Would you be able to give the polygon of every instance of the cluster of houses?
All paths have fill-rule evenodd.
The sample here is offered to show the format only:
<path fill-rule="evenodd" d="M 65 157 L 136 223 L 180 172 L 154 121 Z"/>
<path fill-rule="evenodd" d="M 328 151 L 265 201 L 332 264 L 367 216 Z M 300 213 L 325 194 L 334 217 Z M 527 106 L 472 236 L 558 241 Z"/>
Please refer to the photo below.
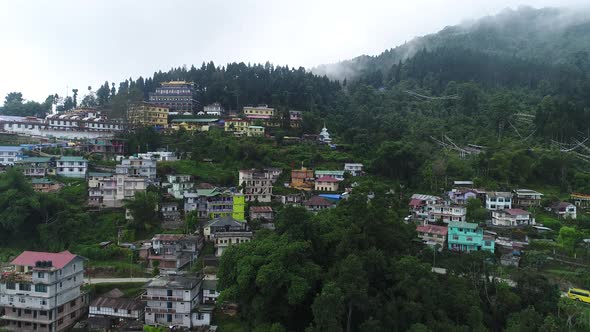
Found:
<path fill-rule="evenodd" d="M 417 233 L 424 243 L 439 249 L 446 248 L 453 251 L 467 252 L 482 250 L 493 252 L 496 247 L 507 248 L 509 252 L 521 251 L 514 249 L 523 247 L 522 242 L 500 237 L 492 230 L 499 230 L 531 226 L 538 227 L 534 217 L 529 210 L 541 207 L 542 193 L 528 189 L 516 189 L 510 192 L 489 191 L 473 188 L 472 181 L 455 181 L 455 187 L 443 197 L 431 195 L 413 194 L 409 203 L 410 214 L 405 221 L 414 220 L 417 224 Z M 576 207 L 590 201 L 586 196 L 579 194 L 572 194 L 573 203 L 567 202 L 556 202 L 545 208 L 560 218 L 576 219 Z M 480 201 L 482 206 L 488 211 L 488 219 L 485 225 L 467 221 L 467 204 L 471 199 Z"/>

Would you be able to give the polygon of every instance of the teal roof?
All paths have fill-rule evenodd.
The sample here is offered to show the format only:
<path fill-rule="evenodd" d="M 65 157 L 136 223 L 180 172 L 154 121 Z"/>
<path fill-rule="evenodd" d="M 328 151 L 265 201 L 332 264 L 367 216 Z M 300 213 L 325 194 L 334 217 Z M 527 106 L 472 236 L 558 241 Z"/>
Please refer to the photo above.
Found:
<path fill-rule="evenodd" d="M 87 162 L 87 161 L 84 157 L 76 156 L 61 156 L 63 157 L 59 158 L 59 161 L 76 161 Z"/>
<path fill-rule="evenodd" d="M 221 192 L 218 188 L 215 188 L 211 189 L 197 189 L 196 193 L 198 194 L 196 195 L 210 197 L 219 195 Z"/>
<path fill-rule="evenodd" d="M 319 175 L 319 174 L 324 175 L 344 175 L 344 171 L 336 170 L 316 170 L 315 173 Z"/>
<path fill-rule="evenodd" d="M 248 128 L 260 129 L 264 129 L 264 127 L 262 126 L 249 126 Z"/>
<path fill-rule="evenodd" d="M 174 119 L 170 122 L 177 123 L 184 123 L 182 122 L 189 123 L 207 123 L 216 122 L 220 120 L 216 118 L 206 118 L 202 119 L 198 118 L 199 119 L 194 118 L 190 118 L 188 119 Z"/>
<path fill-rule="evenodd" d="M 54 183 L 51 179 L 45 178 L 33 178 L 32 181 L 33 184 L 50 184 Z"/>
<path fill-rule="evenodd" d="M 478 228 L 478 224 L 474 223 L 464 222 L 459 222 L 451 221 L 448 227 L 451 228 L 461 228 L 472 229 L 474 230 Z"/>
<path fill-rule="evenodd" d="M 47 163 L 51 161 L 51 158 L 45 157 L 27 157 L 29 158 L 25 158 L 19 161 L 16 161 L 16 163 Z"/>
<path fill-rule="evenodd" d="M 89 172 L 88 175 L 90 177 L 109 177 L 113 175 L 113 173 L 105 172 Z"/>

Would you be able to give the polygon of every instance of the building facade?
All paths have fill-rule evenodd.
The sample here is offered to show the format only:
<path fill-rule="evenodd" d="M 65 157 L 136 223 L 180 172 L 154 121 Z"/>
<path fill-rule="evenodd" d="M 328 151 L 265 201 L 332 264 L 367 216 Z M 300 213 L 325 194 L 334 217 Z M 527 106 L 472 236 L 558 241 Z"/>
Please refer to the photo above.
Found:
<path fill-rule="evenodd" d="M 88 180 L 88 205 L 91 206 L 106 208 L 119 208 L 123 207 L 126 200 L 134 199 L 136 193 L 141 192 L 145 192 L 148 186 L 148 182 L 146 177 L 138 176 L 130 176 L 126 174 L 113 174 L 89 173 Z"/>
<path fill-rule="evenodd" d="M 125 174 L 131 176 L 142 176 L 147 178 L 149 182 L 156 182 L 156 171 L 157 171 L 155 159 L 144 159 L 136 157 L 130 157 L 126 159 L 122 159 L 120 164 L 116 166 L 116 174 Z"/>
<path fill-rule="evenodd" d="M 447 239 L 448 229 L 446 226 L 430 225 L 420 225 L 416 227 L 416 231 L 419 237 L 426 245 L 441 249 L 446 247 L 446 243 Z"/>
<path fill-rule="evenodd" d="M 84 282 L 84 259 L 67 251 L 56 253 L 52 253 L 25 251 L 12 261 L 10 271 L 4 273 L 0 279 L 0 306 L 4 309 L 4 314 L 1 318 L 5 325 L 1 328 L 10 331 L 27 331 L 56 332 L 68 330 L 78 320 L 86 314 L 88 306 L 88 294 L 82 292 L 81 288 Z"/>
<path fill-rule="evenodd" d="M 169 174 L 166 175 L 167 181 L 166 185 L 168 193 L 177 199 L 183 199 L 185 192 L 193 190 L 194 184 L 192 180 L 192 176 L 188 175 L 183 175 Z"/>
<path fill-rule="evenodd" d="M 482 250 L 488 251 L 493 253 L 495 246 L 494 239 L 483 235 L 483 230 L 477 224 L 465 222 L 450 222 L 448 226 L 448 249 L 455 251 L 466 252 Z"/>
<path fill-rule="evenodd" d="M 142 296 L 142 300 L 146 302 L 145 313 L 145 324 L 150 325 L 177 326 L 189 329 L 193 327 L 191 316 L 192 311 L 197 308 L 200 302 L 200 294 L 202 281 L 199 277 L 179 276 L 161 276 L 152 280 L 144 286 L 146 291 Z"/>
<path fill-rule="evenodd" d="M 55 175 L 55 162 L 54 158 L 44 157 L 28 157 L 30 158 L 25 158 L 19 161 L 15 162 L 15 165 L 19 167 L 22 171 L 25 176 L 38 177 L 45 177 L 48 175 Z"/>
<path fill-rule="evenodd" d="M 315 177 L 313 169 L 308 169 L 304 167 L 300 169 L 293 169 L 291 172 L 291 188 L 302 190 L 313 190 L 314 186 Z"/>
<path fill-rule="evenodd" d="M 270 202 L 272 198 L 273 186 L 276 179 L 269 170 L 259 170 L 251 169 L 249 170 L 239 170 L 239 185 L 241 188 L 247 202 L 255 201 L 262 202 Z"/>
<path fill-rule="evenodd" d="M 135 104 L 130 106 L 127 113 L 127 121 L 131 127 L 154 127 L 163 128 L 167 126 L 168 122 L 169 109 L 166 107 L 148 103 L 141 103 L 139 104 Z"/>
<path fill-rule="evenodd" d="M 486 209 L 492 211 L 499 210 L 512 209 L 512 194 L 509 192 L 486 192 L 486 198 L 485 205 Z"/>
<path fill-rule="evenodd" d="M 202 237 L 182 234 L 157 234 L 151 240 L 150 244 L 140 249 L 140 256 L 148 261 L 149 267 L 158 267 L 160 271 L 169 272 L 174 272 L 179 270 L 190 264 L 195 262 L 203 245 L 203 241 Z"/>
<path fill-rule="evenodd" d="M 315 173 L 315 178 L 317 179 L 327 176 L 325 177 L 330 177 L 340 181 L 344 180 L 344 175 L 345 171 L 335 170 L 316 170 Z"/>
<path fill-rule="evenodd" d="M 18 161 L 23 159 L 23 148 L 16 146 L 0 146 L 0 165 L 5 166 L 12 166 Z"/>
<path fill-rule="evenodd" d="M 209 105 L 204 106 L 203 111 L 205 115 L 212 116 L 220 116 L 225 113 L 223 106 L 220 103 L 216 102 Z"/>
<path fill-rule="evenodd" d="M 156 91 L 149 94 L 149 101 L 153 104 L 168 108 L 172 112 L 180 114 L 189 114 L 193 113 L 194 107 L 196 100 L 193 99 L 194 85 L 192 82 L 180 81 L 171 81 L 169 82 L 163 82 L 159 88 L 156 88 Z"/>
<path fill-rule="evenodd" d="M 76 156 L 63 156 L 56 160 L 56 174 L 59 176 L 75 178 L 85 178 L 88 168 L 88 160 L 82 157 Z"/>
<path fill-rule="evenodd" d="M 185 192 L 183 196 L 184 200 L 184 209 L 185 213 L 192 211 L 196 211 L 198 219 L 211 219 L 226 216 L 230 216 L 238 220 L 245 221 L 245 195 L 221 188 L 213 188 L 211 189 L 198 189 L 194 192 Z"/>
<path fill-rule="evenodd" d="M 528 189 L 517 189 L 513 191 L 513 205 L 517 207 L 527 208 L 530 207 L 536 207 L 541 206 L 541 201 L 544 194 Z"/>
<path fill-rule="evenodd" d="M 224 232 L 216 232 L 213 238 L 214 239 L 215 255 L 219 258 L 227 248 L 233 245 L 237 245 L 251 241 L 253 237 L 253 233 L 250 231 L 224 231 Z"/>
<path fill-rule="evenodd" d="M 436 204 L 429 207 L 428 212 L 428 222 L 433 223 L 440 221 L 447 223 L 454 221 L 457 222 L 466 221 L 466 215 L 467 211 L 466 207 L 458 205 Z"/>
<path fill-rule="evenodd" d="M 576 219 L 577 217 L 577 209 L 576 205 L 573 204 L 568 202 L 559 202 L 555 204 L 554 204 L 550 207 L 554 214 L 555 214 L 561 219 L 569 218 L 572 219 Z"/>
<path fill-rule="evenodd" d="M 508 209 L 502 210 L 492 211 L 492 224 L 496 226 L 515 227 L 531 225 L 535 225 L 535 220 L 528 211 L 523 210 L 514 208 L 515 209 Z"/>
<path fill-rule="evenodd" d="M 317 191 L 332 192 L 334 192 L 338 190 L 339 180 L 329 176 L 324 176 L 315 180 L 315 185 L 314 189 Z"/>
<path fill-rule="evenodd" d="M 363 174 L 363 170 L 364 166 L 362 163 L 345 163 L 344 166 L 344 170 L 345 172 L 349 172 L 352 176 L 360 176 Z"/>

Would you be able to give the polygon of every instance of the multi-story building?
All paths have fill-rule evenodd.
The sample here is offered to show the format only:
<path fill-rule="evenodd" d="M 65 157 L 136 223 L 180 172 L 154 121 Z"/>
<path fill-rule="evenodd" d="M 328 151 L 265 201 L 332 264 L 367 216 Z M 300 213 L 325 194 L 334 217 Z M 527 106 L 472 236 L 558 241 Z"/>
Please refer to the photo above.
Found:
<path fill-rule="evenodd" d="M 145 159 L 154 159 L 157 161 L 177 161 L 178 159 L 176 152 L 166 151 L 154 151 L 156 152 L 138 153 L 137 156 L 138 158 Z"/>
<path fill-rule="evenodd" d="M 509 192 L 487 192 L 486 195 L 485 208 L 491 211 L 510 209 L 512 208 L 512 194 Z"/>
<path fill-rule="evenodd" d="M 246 129 L 245 135 L 249 137 L 263 137 L 265 133 L 265 128 L 262 126 L 249 125 Z"/>
<path fill-rule="evenodd" d="M 335 179 L 340 181 L 344 180 L 344 175 L 345 171 L 335 170 L 316 170 L 315 173 L 315 178 L 327 177 L 331 177 Z"/>
<path fill-rule="evenodd" d="M 242 221 L 238 221 L 230 216 L 224 216 L 215 218 L 208 222 L 203 228 L 203 234 L 206 240 L 210 241 L 214 240 L 216 233 L 221 232 L 225 232 L 229 231 L 234 232 L 245 231 L 247 228 L 246 224 Z"/>
<path fill-rule="evenodd" d="M 574 205 L 581 208 L 585 208 L 590 207 L 590 194 L 576 193 L 571 193 L 569 198 L 573 201 Z"/>
<path fill-rule="evenodd" d="M 0 278 L 0 305 L 5 313 L 0 319 L 6 324 L 1 328 L 10 331 L 31 331 L 54 332 L 65 331 L 71 328 L 77 320 L 86 314 L 88 306 L 88 295 L 80 290 L 84 282 L 84 259 L 67 251 L 55 253 L 25 251 L 10 263 L 11 268 L 2 274 Z"/>
<path fill-rule="evenodd" d="M 543 194 L 529 189 L 517 189 L 513 191 L 513 205 L 519 207 L 525 208 L 532 207 L 537 207 L 541 205 L 541 201 Z"/>
<path fill-rule="evenodd" d="M 48 178 L 33 178 L 31 181 L 33 189 L 37 192 L 41 192 L 48 193 L 55 192 L 60 190 L 62 186 L 61 184 L 55 181 Z"/>
<path fill-rule="evenodd" d="M 162 227 L 165 229 L 178 229 L 183 228 L 184 224 L 179 207 L 179 202 L 164 202 L 160 204 L 160 211 L 162 218 Z"/>
<path fill-rule="evenodd" d="M 204 107 L 203 111 L 205 115 L 212 116 L 220 116 L 225 113 L 224 112 L 224 108 L 223 107 L 220 103 L 216 102 L 209 105 L 204 106 Z"/>
<path fill-rule="evenodd" d="M 445 248 L 447 239 L 448 229 L 446 226 L 432 225 L 428 224 L 426 225 L 420 225 L 416 227 L 416 231 L 420 239 L 422 239 L 425 244 L 434 247 L 438 247 L 439 250 Z"/>
<path fill-rule="evenodd" d="M 308 169 L 303 167 L 300 169 L 293 169 L 291 172 L 291 188 L 302 190 L 312 190 L 314 187 L 314 183 L 315 179 L 314 174 L 314 169 Z"/>
<path fill-rule="evenodd" d="M 111 137 L 99 137 L 97 138 L 89 139 L 82 143 L 78 148 L 80 151 L 92 154 L 96 154 L 103 155 L 111 157 L 117 155 L 121 155 L 125 154 L 125 142 L 124 140 Z"/>
<path fill-rule="evenodd" d="M 409 211 L 413 217 L 411 218 L 426 220 L 429 215 L 429 211 L 436 205 L 441 205 L 443 202 L 442 198 L 437 196 L 421 194 L 412 194 L 409 204 Z"/>
<path fill-rule="evenodd" d="M 493 237 L 484 236 L 483 229 L 479 227 L 477 223 L 459 222 L 450 222 L 448 226 L 448 250 L 466 252 L 482 250 L 494 252 L 495 244 Z"/>
<path fill-rule="evenodd" d="M 23 148 L 18 146 L 0 146 L 0 165 L 5 166 L 12 166 L 18 161 L 23 159 Z"/>
<path fill-rule="evenodd" d="M 554 214 L 555 213 L 558 217 L 558 218 L 562 219 L 566 218 L 575 219 L 577 218 L 577 210 L 576 205 L 573 204 L 568 202 L 559 202 L 550 206 L 550 208 Z"/>
<path fill-rule="evenodd" d="M 107 208 L 119 208 L 124 206 L 124 202 L 134 198 L 136 193 L 146 191 L 148 184 L 147 178 L 142 176 L 130 176 L 126 174 L 94 173 L 89 173 L 88 182 L 88 205 L 93 206 Z"/>
<path fill-rule="evenodd" d="M 253 232 L 245 230 L 243 231 L 227 231 L 219 232 L 215 233 L 214 238 L 215 255 L 219 258 L 228 247 L 233 245 L 237 245 L 251 241 L 253 237 Z"/>
<path fill-rule="evenodd" d="M 315 190 L 318 191 L 330 192 L 334 192 L 338 190 L 339 180 L 329 176 L 323 176 L 315 180 Z"/>
<path fill-rule="evenodd" d="M 221 188 L 213 188 L 211 189 L 197 189 L 196 192 L 185 192 L 183 196 L 184 198 L 184 209 L 185 213 L 192 211 L 196 211 L 198 219 L 211 219 L 226 216 L 231 216 L 235 219 L 243 221 L 245 220 L 245 196 L 242 194 L 233 192 L 229 190 Z"/>
<path fill-rule="evenodd" d="M 127 127 L 122 121 L 116 120 L 110 120 L 99 111 L 91 108 L 81 108 L 71 111 L 47 115 L 44 122 L 48 125 L 50 129 L 68 131 L 85 130 L 89 131 L 102 132 L 106 134 L 115 133 L 123 130 Z"/>
<path fill-rule="evenodd" d="M 59 176 L 75 178 L 85 178 L 87 173 L 88 165 L 88 160 L 82 157 L 76 156 L 63 156 L 56 160 L 56 174 Z"/>
<path fill-rule="evenodd" d="M 126 174 L 132 176 L 142 176 L 148 178 L 148 181 L 151 183 L 156 181 L 156 159 L 144 159 L 132 156 L 126 159 L 121 159 L 121 164 L 116 166 L 116 174 Z"/>
<path fill-rule="evenodd" d="M 270 206 L 252 206 L 249 210 L 249 219 L 252 220 L 262 220 L 268 222 L 272 222 L 274 217 L 274 213 L 272 207 Z"/>
<path fill-rule="evenodd" d="M 438 221 L 442 221 L 446 223 L 453 221 L 457 222 L 466 221 L 466 216 L 467 210 L 465 206 L 454 205 L 442 204 L 436 204 L 428 207 L 428 222 L 433 223 Z"/>
<path fill-rule="evenodd" d="M 535 225 L 535 220 L 528 211 L 523 210 L 514 208 L 515 209 L 509 209 L 492 211 L 492 224 L 496 226 L 515 227 L 531 225 Z"/>
<path fill-rule="evenodd" d="M 48 175 L 55 175 L 55 159 L 47 157 L 28 157 L 14 163 L 19 167 L 22 171 L 25 176 L 44 177 Z"/>
<path fill-rule="evenodd" d="M 345 163 L 344 166 L 344 170 L 345 172 L 349 172 L 352 176 L 359 176 L 363 175 L 363 171 L 364 165 L 361 163 Z"/>
<path fill-rule="evenodd" d="M 329 200 L 323 197 L 317 196 L 312 196 L 310 199 L 303 202 L 303 206 L 309 211 L 314 212 L 318 212 L 322 210 L 330 208 L 335 207 L 336 204 Z"/>
<path fill-rule="evenodd" d="M 243 107 L 243 112 L 245 116 L 249 119 L 254 120 L 270 120 L 274 118 L 275 112 L 274 108 L 269 108 L 268 105 L 260 105 L 255 107 L 249 106 Z"/>
<path fill-rule="evenodd" d="M 192 82 L 180 81 L 161 82 L 161 87 L 155 89 L 157 91 L 149 93 L 149 99 L 150 103 L 168 108 L 171 112 L 179 114 L 189 114 L 193 113 L 194 106 L 196 102 L 193 98 L 194 85 Z"/>
<path fill-rule="evenodd" d="M 478 189 L 468 188 L 460 187 L 462 188 L 455 188 L 451 190 L 448 194 L 450 201 L 456 204 L 463 205 L 467 204 L 469 199 L 478 199 L 483 203 L 481 204 L 485 203 L 486 192 Z"/>
<path fill-rule="evenodd" d="M 174 272 L 179 270 L 190 264 L 195 262 L 203 245 L 203 238 L 199 236 L 186 235 L 182 234 L 157 234 L 151 239 L 150 243 L 144 246 L 140 250 L 140 257 L 147 260 L 149 267 L 158 267 L 160 271 L 169 272 Z"/>
<path fill-rule="evenodd" d="M 130 126 L 135 127 L 154 127 L 163 128 L 167 126 L 168 122 L 169 109 L 166 107 L 148 103 L 142 103 L 136 104 L 130 106 L 127 113 L 127 119 Z"/>
<path fill-rule="evenodd" d="M 289 110 L 290 127 L 293 128 L 299 128 L 301 125 L 303 118 L 302 113 L 301 111 Z"/>
<path fill-rule="evenodd" d="M 247 202 L 255 201 L 262 202 L 271 202 L 273 185 L 277 178 L 268 170 L 261 170 L 251 169 L 249 170 L 239 170 L 239 185 L 242 189 L 241 191 L 245 196 Z"/>
<path fill-rule="evenodd" d="M 194 186 L 194 182 L 192 180 L 192 176 L 187 175 L 166 174 L 167 182 L 165 185 L 167 188 L 167 192 L 171 195 L 177 199 L 184 199 L 184 193 L 193 190 Z"/>
<path fill-rule="evenodd" d="M 145 313 L 145 324 L 150 325 L 177 326 L 189 329 L 193 327 L 191 319 L 192 312 L 197 308 L 201 301 L 200 295 L 202 279 L 194 276 L 169 275 L 171 276 L 160 276 L 147 283 L 144 287 L 146 291 L 142 298 L 146 302 Z"/>
<path fill-rule="evenodd" d="M 89 307 L 89 317 L 93 318 L 94 317 L 106 318 L 118 321 L 123 320 L 143 320 L 145 309 L 145 303 L 135 298 L 127 298 L 123 297 L 124 294 L 116 288 L 111 291 L 98 297 L 92 301 Z"/>
<path fill-rule="evenodd" d="M 229 132 L 233 132 L 238 135 L 242 135 L 245 131 L 246 132 L 248 127 L 252 125 L 252 121 L 245 119 L 236 118 L 233 118 L 225 120 L 224 125 L 224 131 Z"/>

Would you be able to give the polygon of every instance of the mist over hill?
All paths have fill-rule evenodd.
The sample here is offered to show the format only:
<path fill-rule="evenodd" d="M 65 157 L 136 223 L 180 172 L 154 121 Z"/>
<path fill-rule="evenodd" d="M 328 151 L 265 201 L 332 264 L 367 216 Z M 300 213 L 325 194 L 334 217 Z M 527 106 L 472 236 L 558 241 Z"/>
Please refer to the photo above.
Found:
<path fill-rule="evenodd" d="M 590 46 L 590 9 L 578 10 L 563 8 L 550 8 L 536 9 L 529 7 L 521 7 L 515 10 L 506 9 L 497 15 L 490 16 L 453 26 L 449 26 L 434 34 L 418 37 L 404 44 L 388 50 L 376 56 L 362 55 L 353 59 L 331 64 L 321 65 L 311 70 L 315 73 L 339 80 L 353 80 L 363 75 L 377 71 L 387 72 L 393 65 L 412 57 L 419 51 L 426 49 L 430 51 L 442 48 L 468 49 L 502 57 L 516 57 L 549 64 L 571 64 L 588 66 L 588 53 Z"/>

